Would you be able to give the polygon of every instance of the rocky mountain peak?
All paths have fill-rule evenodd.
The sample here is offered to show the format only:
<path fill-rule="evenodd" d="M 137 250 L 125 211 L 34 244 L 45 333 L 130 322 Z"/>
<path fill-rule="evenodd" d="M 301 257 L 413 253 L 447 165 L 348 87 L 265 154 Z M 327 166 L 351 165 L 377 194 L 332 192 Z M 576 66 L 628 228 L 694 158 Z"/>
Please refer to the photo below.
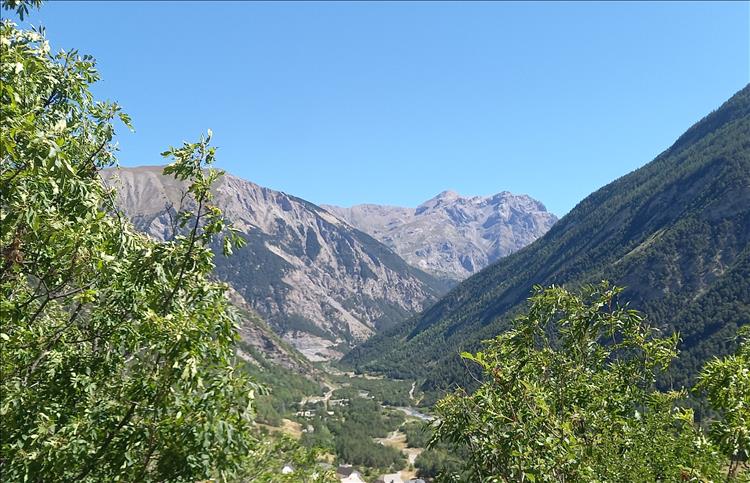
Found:
<path fill-rule="evenodd" d="M 324 207 L 355 227 L 371 235 L 387 245 L 412 265 L 442 278 L 460 280 L 480 270 L 492 262 L 525 246 L 546 232 L 558 218 L 548 212 L 542 203 L 526 195 L 518 195 L 505 191 L 489 196 L 463 196 L 454 191 L 446 190 L 414 208 L 394 207 L 378 205 L 358 205 L 348 208 L 329 206 Z"/>
<path fill-rule="evenodd" d="M 214 202 L 248 243 L 231 257 L 216 256 L 216 275 L 231 284 L 236 291 L 278 334 L 312 360 L 335 358 L 350 346 L 367 338 L 377 331 L 395 324 L 415 314 L 440 295 L 444 286 L 435 278 L 410 266 L 384 245 L 323 209 L 302 199 L 226 174 L 214 186 Z M 185 185 L 171 177 L 162 175 L 162 167 L 121 168 L 104 174 L 108 182 L 117 184 L 120 205 L 136 227 L 156 238 L 165 239 L 173 236 L 172 219 L 180 204 Z"/>
<path fill-rule="evenodd" d="M 432 200 L 452 201 L 463 197 L 458 192 L 451 190 L 444 190 L 434 197 Z"/>

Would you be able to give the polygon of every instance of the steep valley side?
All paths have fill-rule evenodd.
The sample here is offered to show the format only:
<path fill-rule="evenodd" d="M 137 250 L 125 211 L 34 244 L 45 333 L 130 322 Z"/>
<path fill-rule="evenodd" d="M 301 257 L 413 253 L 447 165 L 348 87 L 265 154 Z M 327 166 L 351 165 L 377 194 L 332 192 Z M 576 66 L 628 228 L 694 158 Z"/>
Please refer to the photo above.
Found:
<path fill-rule="evenodd" d="M 339 358 L 350 347 L 365 340 L 376 332 L 398 324 L 435 302 L 445 289 L 445 284 L 434 277 L 409 265 L 382 243 L 352 227 L 327 211 L 302 199 L 262 187 L 230 175 L 225 175 L 215 184 L 213 202 L 247 242 L 230 257 L 215 257 L 216 273 L 219 278 L 230 283 L 234 289 L 279 335 L 313 361 Z M 139 229 L 158 239 L 168 239 L 175 234 L 173 225 L 177 212 L 190 206 L 182 206 L 185 185 L 162 173 L 162 167 L 121 168 L 105 173 L 105 180 L 118 188 L 120 207 Z"/>

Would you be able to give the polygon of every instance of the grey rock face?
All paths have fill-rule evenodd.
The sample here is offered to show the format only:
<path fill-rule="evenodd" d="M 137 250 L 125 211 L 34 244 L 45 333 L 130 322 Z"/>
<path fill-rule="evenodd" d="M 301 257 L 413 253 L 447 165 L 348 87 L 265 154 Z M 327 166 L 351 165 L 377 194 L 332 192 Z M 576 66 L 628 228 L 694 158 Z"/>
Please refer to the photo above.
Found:
<path fill-rule="evenodd" d="M 391 248 L 410 264 L 439 277 L 461 280 L 473 274 L 495 261 L 529 244 L 545 233 L 558 220 L 554 214 L 547 212 L 543 204 L 526 195 L 515 195 L 506 191 L 490 196 L 464 197 L 452 191 L 445 191 L 415 208 L 410 208 L 365 204 L 344 208 L 327 205 L 323 206 L 355 227 L 371 235 Z"/>
<path fill-rule="evenodd" d="M 304 358 L 301 353 L 296 350 L 278 336 L 244 299 L 241 295 L 230 286 L 226 296 L 237 310 L 239 321 L 239 334 L 245 345 L 238 348 L 238 355 L 247 362 L 258 364 L 257 357 L 253 352 L 258 353 L 265 360 L 294 371 L 295 373 L 311 375 L 315 373 L 315 369 L 308 359 Z M 254 351 L 248 351 L 245 347 L 250 347 Z"/>
<path fill-rule="evenodd" d="M 376 331 L 404 320 L 435 300 L 440 293 L 440 284 L 435 278 L 410 266 L 384 245 L 312 203 L 226 174 L 216 185 L 214 202 L 246 239 L 247 245 L 230 257 L 218 255 L 215 259 L 217 276 L 231 284 L 244 300 L 269 323 L 274 330 L 312 360 L 335 357 L 350 346 L 369 337 Z M 107 174 L 108 183 L 117 185 L 122 209 L 139 229 L 159 239 L 172 237 L 171 219 L 180 203 L 184 185 L 170 177 L 163 176 L 161 167 L 124 168 Z"/>

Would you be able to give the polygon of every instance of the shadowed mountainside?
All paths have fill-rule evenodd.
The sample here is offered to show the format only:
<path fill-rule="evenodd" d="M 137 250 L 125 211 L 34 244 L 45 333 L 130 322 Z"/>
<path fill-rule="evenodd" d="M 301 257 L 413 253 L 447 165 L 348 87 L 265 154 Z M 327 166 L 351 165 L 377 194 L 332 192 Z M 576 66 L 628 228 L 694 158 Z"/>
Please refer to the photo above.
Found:
<path fill-rule="evenodd" d="M 571 288 L 605 279 L 628 288 L 622 297 L 647 315 L 652 323 L 668 333 L 678 330 L 682 338 L 680 358 L 672 370 L 673 383 L 677 386 L 688 381 L 709 357 L 732 351 L 737 327 L 750 322 L 750 86 L 746 86 L 718 109 L 694 125 L 669 148 L 650 163 L 591 194 L 551 228 L 548 233 L 524 249 L 497 262 L 457 286 L 439 302 L 415 318 L 367 341 L 344 357 L 344 362 L 363 370 L 382 372 L 399 377 L 425 378 L 425 390 L 442 391 L 456 383 L 466 383 L 466 371 L 458 355 L 460 350 L 478 350 L 481 341 L 502 332 L 521 308 L 534 285 L 563 284 Z"/>

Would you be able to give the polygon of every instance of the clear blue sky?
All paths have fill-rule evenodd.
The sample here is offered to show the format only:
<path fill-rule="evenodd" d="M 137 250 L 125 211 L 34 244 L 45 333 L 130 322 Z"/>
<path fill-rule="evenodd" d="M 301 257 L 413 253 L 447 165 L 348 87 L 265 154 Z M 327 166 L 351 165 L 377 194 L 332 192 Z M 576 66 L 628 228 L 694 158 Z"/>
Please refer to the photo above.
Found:
<path fill-rule="evenodd" d="M 120 132 L 122 165 L 162 164 L 158 153 L 168 145 L 197 138 L 208 127 L 214 131 L 220 166 L 244 178 L 315 202 L 345 205 L 367 202 L 413 206 L 447 188 L 469 195 L 509 191 L 531 194 L 560 216 L 598 187 L 648 162 L 691 125 L 749 82 L 750 9 L 747 3 L 349 3 L 49 2 L 31 20 L 45 25 L 53 48 L 76 48 L 97 58 L 103 79 L 95 91 L 101 96 L 119 101 L 133 117 L 137 133 Z"/>

